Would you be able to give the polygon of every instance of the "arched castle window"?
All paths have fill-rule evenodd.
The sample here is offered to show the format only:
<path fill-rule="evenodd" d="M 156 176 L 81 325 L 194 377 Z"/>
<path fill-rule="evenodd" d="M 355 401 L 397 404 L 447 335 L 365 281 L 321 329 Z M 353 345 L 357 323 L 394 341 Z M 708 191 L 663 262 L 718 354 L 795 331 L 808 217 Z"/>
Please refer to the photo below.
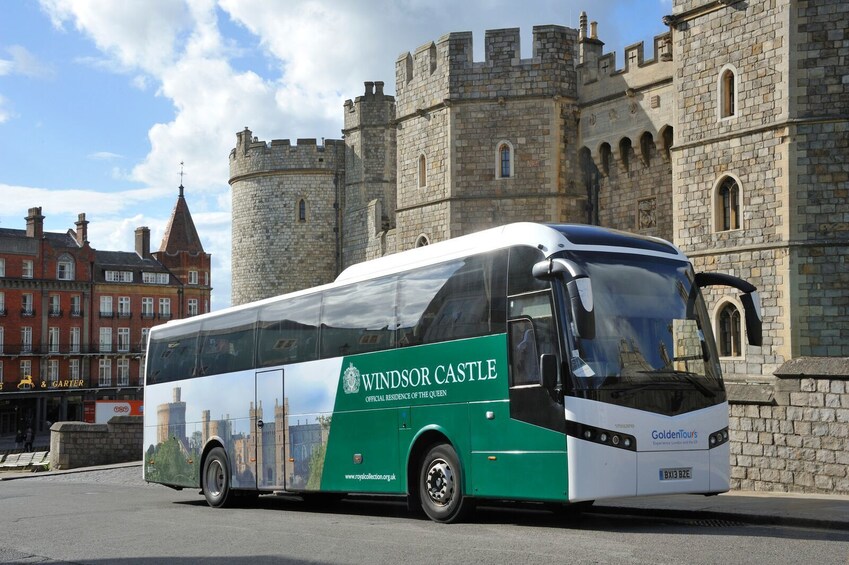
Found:
<path fill-rule="evenodd" d="M 500 179 L 511 178 L 515 176 L 514 169 L 514 153 L 512 144 L 509 141 L 503 140 L 497 144 L 496 159 L 496 178 Z"/>
<path fill-rule="evenodd" d="M 593 225 L 599 225 L 599 197 L 600 173 L 593 159 L 592 154 L 589 148 L 583 147 L 579 152 L 579 159 L 583 181 L 587 199 L 586 206 L 586 223 Z"/>
<path fill-rule="evenodd" d="M 619 146 L 620 156 L 621 162 L 625 170 L 629 170 L 630 156 L 631 151 L 632 147 L 631 140 L 626 137 L 621 139 Z"/>
<path fill-rule="evenodd" d="M 425 188 L 427 185 L 427 159 L 424 154 L 420 154 L 418 161 L 418 188 Z"/>
<path fill-rule="evenodd" d="M 716 318 L 717 330 L 716 332 L 718 340 L 719 353 L 721 357 L 741 357 L 743 354 L 742 346 L 743 340 L 740 308 L 732 302 L 726 301 L 720 305 Z"/>
<path fill-rule="evenodd" d="M 75 276 L 75 263 L 73 257 L 68 254 L 63 254 L 58 258 L 57 265 L 57 278 L 60 280 L 74 280 Z"/>
<path fill-rule="evenodd" d="M 612 151 L 611 147 L 609 143 L 606 142 L 601 144 L 599 150 L 601 165 L 601 171 L 605 176 L 609 174 L 610 168 L 610 162 Z"/>
<path fill-rule="evenodd" d="M 727 175 L 720 180 L 716 187 L 714 199 L 715 201 L 715 231 L 727 231 L 740 229 L 740 211 L 741 193 L 739 181 L 734 177 Z"/>
<path fill-rule="evenodd" d="M 426 246 L 430 244 L 429 239 L 426 235 L 422 234 L 420 235 L 419 235 L 416 241 L 415 246 L 416 248 Z"/>
<path fill-rule="evenodd" d="M 306 211 L 306 204 L 305 199 L 300 199 L 298 202 L 298 222 L 306 222 L 307 218 Z"/>
<path fill-rule="evenodd" d="M 652 134 L 648 132 L 644 132 L 640 139 L 640 148 L 642 160 L 645 165 L 649 167 L 651 159 L 654 146 L 654 142 Z"/>
<path fill-rule="evenodd" d="M 725 65 L 721 70 L 718 79 L 718 89 L 719 119 L 727 119 L 735 116 L 737 112 L 737 73 L 735 68 L 730 65 Z"/>
<path fill-rule="evenodd" d="M 672 126 L 664 126 L 661 130 L 661 136 L 663 147 L 663 152 L 666 159 L 668 162 L 671 158 L 671 148 L 673 144 L 674 134 L 674 130 Z"/>

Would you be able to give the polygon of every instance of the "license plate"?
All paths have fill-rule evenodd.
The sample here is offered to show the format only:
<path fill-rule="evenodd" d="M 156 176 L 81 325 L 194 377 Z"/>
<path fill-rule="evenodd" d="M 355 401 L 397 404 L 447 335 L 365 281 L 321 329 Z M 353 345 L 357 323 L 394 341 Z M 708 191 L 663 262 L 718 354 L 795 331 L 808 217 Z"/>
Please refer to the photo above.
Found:
<path fill-rule="evenodd" d="M 692 468 L 663 468 L 659 470 L 659 477 L 661 481 L 670 480 L 683 480 L 692 479 Z"/>

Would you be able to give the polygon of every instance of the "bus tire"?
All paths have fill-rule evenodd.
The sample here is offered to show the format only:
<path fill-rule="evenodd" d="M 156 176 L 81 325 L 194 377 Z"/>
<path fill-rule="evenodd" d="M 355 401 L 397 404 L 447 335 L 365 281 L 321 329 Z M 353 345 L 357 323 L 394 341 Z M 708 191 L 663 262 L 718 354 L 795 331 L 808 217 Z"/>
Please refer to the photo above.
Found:
<path fill-rule="evenodd" d="M 216 508 L 227 506 L 234 498 L 231 489 L 231 477 L 228 463 L 225 451 L 220 447 L 215 447 L 209 453 L 204 462 L 202 477 L 202 489 L 209 506 Z"/>
<path fill-rule="evenodd" d="M 459 460 L 453 447 L 448 444 L 438 444 L 431 448 L 421 461 L 418 486 L 418 493 L 422 508 L 429 518 L 437 522 L 448 523 L 456 522 L 463 518 L 470 505 L 470 501 L 463 496 L 462 473 Z"/>

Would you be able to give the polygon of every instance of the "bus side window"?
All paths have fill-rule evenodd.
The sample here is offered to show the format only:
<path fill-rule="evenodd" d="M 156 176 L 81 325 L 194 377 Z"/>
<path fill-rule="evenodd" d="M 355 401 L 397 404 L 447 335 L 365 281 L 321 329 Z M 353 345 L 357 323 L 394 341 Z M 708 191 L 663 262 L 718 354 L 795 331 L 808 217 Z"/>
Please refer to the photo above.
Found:
<path fill-rule="evenodd" d="M 318 356 L 317 349 L 319 318 L 321 303 L 321 294 L 318 293 L 266 305 L 259 312 L 257 344 L 257 366 L 262 367 L 315 360 Z"/>
<path fill-rule="evenodd" d="M 533 384 L 540 384 L 539 356 L 533 322 L 529 319 L 519 319 L 509 321 L 510 366 L 511 370 L 510 379 L 510 385 L 515 386 Z"/>
<path fill-rule="evenodd" d="M 397 280 L 394 276 L 357 283 L 324 291 L 320 337 L 321 357 L 328 358 L 394 348 L 396 324 L 395 307 L 397 291 Z"/>

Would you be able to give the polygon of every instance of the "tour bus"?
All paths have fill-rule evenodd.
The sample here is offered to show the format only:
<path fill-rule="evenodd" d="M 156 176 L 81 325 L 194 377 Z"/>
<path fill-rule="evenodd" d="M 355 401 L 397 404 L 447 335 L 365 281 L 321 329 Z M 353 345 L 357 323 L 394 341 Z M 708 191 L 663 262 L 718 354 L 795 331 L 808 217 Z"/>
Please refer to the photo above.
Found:
<path fill-rule="evenodd" d="M 696 273 L 682 251 L 664 240 L 590 226 L 515 223 L 354 265 L 343 271 L 333 283 L 154 327 L 149 336 L 144 403 L 144 479 L 176 488 L 200 488 L 210 506 L 219 507 L 263 493 L 293 493 L 310 499 L 365 493 L 406 496 L 411 509 L 421 508 L 433 521 L 454 522 L 479 500 L 537 501 L 548 507 L 578 507 L 603 498 L 678 493 L 715 494 L 729 490 L 728 406 L 710 321 L 700 288 L 720 284 L 740 290 L 749 342 L 760 346 L 760 305 L 755 287 L 739 278 L 719 273 Z"/>

